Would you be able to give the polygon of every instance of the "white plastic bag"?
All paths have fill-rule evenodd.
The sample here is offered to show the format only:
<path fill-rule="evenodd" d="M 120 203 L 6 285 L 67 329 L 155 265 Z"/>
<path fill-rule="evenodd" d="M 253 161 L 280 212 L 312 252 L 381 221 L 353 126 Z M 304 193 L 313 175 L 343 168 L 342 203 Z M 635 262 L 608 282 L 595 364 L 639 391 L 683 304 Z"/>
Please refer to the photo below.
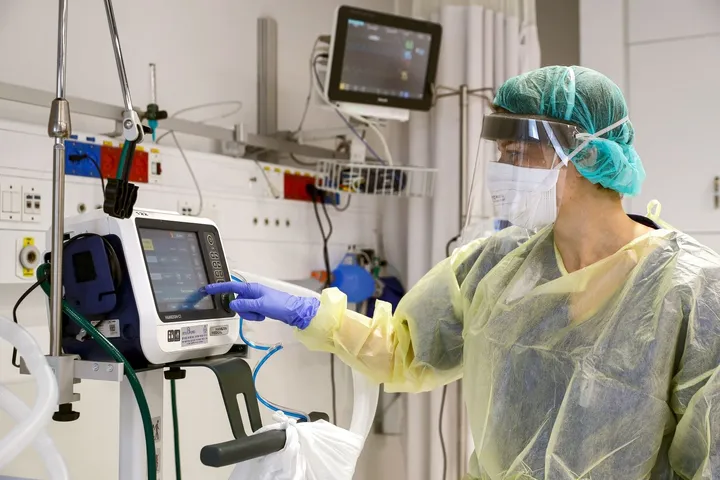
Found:
<path fill-rule="evenodd" d="M 271 430 L 285 430 L 287 437 L 285 448 L 281 451 L 259 458 L 237 464 L 229 480 L 351 480 L 365 440 L 361 435 L 349 431 L 322 420 L 308 423 L 299 423 L 278 412 L 273 417 L 278 423 L 258 430 L 256 434 Z"/>

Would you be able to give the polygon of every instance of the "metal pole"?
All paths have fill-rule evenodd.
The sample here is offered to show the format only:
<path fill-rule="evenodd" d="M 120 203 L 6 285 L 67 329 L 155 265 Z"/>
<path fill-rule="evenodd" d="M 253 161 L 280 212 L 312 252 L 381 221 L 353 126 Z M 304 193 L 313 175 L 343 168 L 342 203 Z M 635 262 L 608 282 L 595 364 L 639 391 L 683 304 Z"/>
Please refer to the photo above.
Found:
<path fill-rule="evenodd" d="M 156 70 L 156 66 L 153 62 L 149 64 L 150 70 L 150 82 L 151 104 L 157 105 L 157 97 Z"/>
<path fill-rule="evenodd" d="M 69 104 L 65 98 L 68 7 L 68 0 L 59 0 L 58 32 L 57 71 L 56 96 L 51 105 L 51 110 L 48 125 L 48 135 L 54 139 L 53 154 L 53 202 L 51 244 L 51 289 L 50 346 L 49 351 L 51 356 L 61 356 L 62 271 L 64 224 L 64 195 L 65 139 L 69 137 L 71 132 L 71 125 Z"/>
<path fill-rule="evenodd" d="M 459 107 L 460 115 L 459 136 L 460 140 L 459 151 L 460 171 L 459 169 L 460 183 L 459 195 L 460 209 L 460 229 L 464 227 L 468 197 L 467 191 L 468 163 L 468 121 L 469 93 L 467 84 L 462 84 L 459 89 Z"/>
<path fill-rule="evenodd" d="M 126 73 L 124 65 L 121 47 L 118 32 L 111 0 L 105 0 L 105 7 L 107 15 L 111 38 L 117 66 L 120 83 L 126 111 L 132 111 L 132 102 Z"/>
<path fill-rule="evenodd" d="M 56 95 L 57 98 L 65 98 L 66 67 L 67 35 L 68 9 L 68 4 L 67 0 L 59 0 L 58 30 L 57 63 L 57 72 Z"/>
<path fill-rule="evenodd" d="M 460 185 L 459 192 L 459 212 L 460 228 L 460 233 L 465 225 L 467 204 L 469 200 L 467 191 L 468 171 L 468 124 L 469 94 L 468 85 L 464 84 L 459 87 L 459 115 L 460 113 L 459 136 L 460 141 L 459 150 L 459 161 L 460 159 L 459 180 Z M 465 443 L 465 421 L 463 395 L 463 385 L 462 380 L 457 380 L 457 391 L 456 406 L 457 410 L 456 435 L 456 450 L 457 454 L 456 461 L 458 478 L 463 476 L 466 464 Z"/>

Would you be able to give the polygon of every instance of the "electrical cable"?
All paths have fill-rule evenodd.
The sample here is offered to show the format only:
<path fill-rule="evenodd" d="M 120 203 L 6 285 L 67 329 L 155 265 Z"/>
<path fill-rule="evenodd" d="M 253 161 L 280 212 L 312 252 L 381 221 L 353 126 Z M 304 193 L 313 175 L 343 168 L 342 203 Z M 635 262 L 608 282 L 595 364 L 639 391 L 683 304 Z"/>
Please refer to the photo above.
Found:
<path fill-rule="evenodd" d="M 111 264 L 111 272 L 114 268 L 112 265 L 119 265 L 119 261 L 115 249 L 105 237 L 92 233 L 81 233 L 63 242 L 65 247 L 66 247 L 78 240 L 84 238 L 97 236 L 101 238 L 105 244 L 107 253 Z M 13 307 L 12 314 L 14 323 L 19 324 L 17 317 L 17 311 L 24 300 L 43 282 L 38 281 L 27 289 L 18 299 Z M 21 368 L 17 360 L 17 350 L 14 346 L 11 361 L 13 366 L 17 368 Z M 120 283 L 122 277 L 116 277 L 117 274 L 113 274 L 114 282 Z M 96 327 L 101 325 L 103 321 L 97 323 Z"/>
<path fill-rule="evenodd" d="M 97 160 L 85 152 L 80 154 L 72 154 L 68 156 L 68 161 L 75 163 L 80 162 L 83 160 L 88 160 L 92 163 L 96 170 L 99 176 L 101 183 L 103 194 L 105 190 L 105 183 L 103 175 L 99 164 Z"/>
<path fill-rule="evenodd" d="M 448 384 L 443 387 L 439 414 L 438 429 L 439 437 L 441 445 L 441 449 L 443 458 L 443 480 L 445 480 L 447 475 L 447 465 L 448 461 L 443 430 L 443 420 L 447 394 L 448 390 Z M 461 235 L 456 235 L 447 242 L 445 250 L 446 258 L 450 256 L 450 246 L 459 239 Z"/>
<path fill-rule="evenodd" d="M 335 202 L 331 203 L 331 204 L 335 210 L 339 212 L 343 212 L 347 210 L 350 207 L 352 195 L 348 194 L 347 198 L 347 202 L 344 207 L 339 207 Z"/>
<path fill-rule="evenodd" d="M 391 165 L 393 164 L 392 155 L 389 146 L 385 137 L 383 133 L 379 129 L 376 124 L 368 121 L 367 125 L 376 135 L 380 140 L 382 144 L 384 150 L 385 158 L 387 164 Z"/>
<path fill-rule="evenodd" d="M 395 393 L 392 400 L 386 405 L 384 407 L 382 413 L 383 415 L 386 414 L 389 409 L 400 399 L 402 394 L 400 393 Z"/>
<path fill-rule="evenodd" d="M 293 418 L 303 421 L 309 421 L 309 416 L 302 412 L 296 412 L 277 404 L 268 401 L 260 394 L 257 388 L 257 377 L 261 369 L 272 356 L 283 349 L 283 345 L 279 343 L 273 346 L 261 345 L 254 343 L 245 337 L 243 327 L 244 319 L 240 316 L 239 333 L 240 339 L 250 348 L 260 351 L 267 352 L 263 358 L 257 364 L 253 371 L 252 377 L 255 387 L 257 400 L 264 406 L 272 411 L 281 412 L 287 416 Z M 245 279 L 238 275 L 232 273 L 231 278 L 233 281 L 247 283 Z"/>
<path fill-rule="evenodd" d="M 200 216 L 203 209 L 203 197 L 201 189 L 198 181 L 195 174 L 185 153 L 183 149 L 178 140 L 174 131 L 169 131 L 173 139 L 175 144 L 179 151 L 192 178 L 194 184 L 199 198 L 199 205 L 198 212 L 193 216 Z"/>
<path fill-rule="evenodd" d="M 105 183 L 103 175 L 100 166 L 97 161 L 93 158 L 89 156 L 87 156 L 87 157 L 95 167 L 95 168 L 98 173 L 101 183 L 101 185 L 103 193 L 105 192 Z"/>
<path fill-rule="evenodd" d="M 41 285 L 45 278 L 43 278 L 38 280 L 22 294 L 16 302 L 13 308 L 12 313 L 14 323 L 18 324 L 17 311 L 20 305 L 35 289 Z M 19 369 L 20 365 L 17 359 L 18 353 L 17 348 L 13 346 L 12 361 L 12 365 Z"/>
<path fill-rule="evenodd" d="M 308 161 L 304 161 L 297 158 L 298 157 L 294 154 L 293 153 L 289 154 L 289 156 L 292 160 L 300 165 L 313 167 L 317 166 L 317 162 Z"/>
<path fill-rule="evenodd" d="M 451 252 L 450 249 L 451 245 L 457 241 L 460 237 L 462 235 L 456 235 L 448 241 L 445 248 L 446 258 L 450 256 Z"/>
<path fill-rule="evenodd" d="M 320 43 L 320 38 L 317 38 L 314 43 L 311 52 L 311 59 L 309 64 L 310 72 L 310 81 L 308 91 L 306 98 L 302 116 L 297 128 L 293 133 L 293 136 L 295 136 L 302 131 L 302 128 L 306 119 L 312 97 L 313 85 L 312 73 L 313 69 L 313 60 L 315 57 L 315 52 L 319 43 Z"/>
<path fill-rule="evenodd" d="M 225 101 L 219 101 L 196 105 L 188 107 L 178 110 L 172 114 L 171 118 L 175 118 L 184 113 L 210 107 L 229 105 L 235 105 L 236 108 L 228 112 L 203 119 L 198 121 L 200 123 L 205 123 L 211 121 L 228 118 L 240 112 L 243 107 L 243 103 L 238 100 L 229 100 Z"/>
<path fill-rule="evenodd" d="M 323 89 L 323 84 L 317 69 L 317 61 L 324 56 L 327 58 L 327 54 L 321 54 L 314 57 L 312 61 L 313 71 L 315 82 L 314 84 L 319 96 L 324 99 L 327 104 L 331 106 L 336 113 L 351 131 L 365 146 L 372 155 L 379 161 L 384 164 L 392 164 L 392 158 L 384 159 L 374 150 L 343 113 L 339 110 L 340 109 L 326 98 Z M 354 116 L 350 118 L 355 118 L 373 129 L 374 132 L 379 135 L 384 146 L 387 145 L 386 141 L 379 130 L 374 123 L 362 117 Z"/>
<path fill-rule="evenodd" d="M 280 199 L 281 197 L 280 193 L 276 191 L 275 187 L 270 180 L 265 170 L 260 163 L 256 159 L 254 161 L 264 178 L 270 192 L 274 199 Z"/>
<path fill-rule="evenodd" d="M 173 426 L 174 446 L 175 466 L 176 480 L 181 480 L 182 477 L 181 470 L 180 441 L 177 404 L 176 383 L 175 379 L 170 379 L 171 395 L 171 402 Z"/>
<path fill-rule="evenodd" d="M 331 284 L 331 269 L 330 265 L 328 243 L 333 231 L 333 227 L 331 219 L 328 213 L 327 208 L 322 195 L 315 187 L 309 191 L 313 205 L 313 208 L 323 241 L 323 255 L 326 272 L 326 276 L 324 288 L 328 288 Z M 337 425 L 337 392 L 335 378 L 335 366 L 334 355 L 330 353 L 331 396 L 332 398 L 332 406 L 333 422 Z M 328 232 L 326 233 L 319 212 L 318 205 L 318 196 L 328 225 Z"/>
<path fill-rule="evenodd" d="M 242 102 L 230 100 L 231 101 L 222 101 L 205 103 L 181 109 L 173 113 L 170 118 L 175 118 L 180 114 L 204 108 L 218 106 L 234 104 L 238 106 L 232 111 L 219 115 L 200 120 L 198 123 L 204 123 L 230 117 L 241 111 L 243 106 Z M 155 141 L 156 144 L 165 137 L 171 133 L 168 131 L 159 136 Z"/>
<path fill-rule="evenodd" d="M 156 468 L 155 447 L 152 420 L 148 403 L 137 375 L 129 362 L 115 346 L 86 319 L 63 300 L 62 305 L 63 312 L 74 322 L 86 330 L 102 349 L 116 361 L 124 364 L 124 373 L 133 391 L 138 405 L 142 420 L 145 439 L 147 466 L 147 480 L 157 480 Z M 50 297 L 49 264 L 43 264 L 38 267 L 36 275 L 41 284 L 43 291 Z"/>
<path fill-rule="evenodd" d="M 335 372 L 335 354 L 330 353 L 330 368 L 331 390 L 332 412 L 333 417 L 332 422 L 336 425 L 338 425 L 337 410 L 337 394 Z"/>
<path fill-rule="evenodd" d="M 444 409 L 445 407 L 448 388 L 448 385 L 444 385 L 442 392 L 442 396 L 439 414 L 438 428 L 440 440 L 443 459 L 443 472 L 442 479 L 445 480 L 447 476 L 447 465 L 448 461 L 446 448 L 443 431 L 443 423 Z"/>

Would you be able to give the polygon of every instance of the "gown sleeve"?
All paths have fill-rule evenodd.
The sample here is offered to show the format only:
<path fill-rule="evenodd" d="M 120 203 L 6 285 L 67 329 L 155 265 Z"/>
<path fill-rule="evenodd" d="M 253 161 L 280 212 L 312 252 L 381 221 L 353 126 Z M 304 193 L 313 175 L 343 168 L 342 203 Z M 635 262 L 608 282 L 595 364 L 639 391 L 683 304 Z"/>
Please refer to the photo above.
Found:
<path fill-rule="evenodd" d="M 671 406 L 677 418 L 679 419 L 669 452 L 670 462 L 674 471 L 683 478 L 697 480 L 720 479 L 720 262 L 715 254 L 708 254 L 707 261 L 714 260 L 709 268 L 703 268 L 703 274 L 690 283 L 692 292 L 686 317 L 687 323 L 680 366 L 673 380 L 671 395 Z M 698 255 L 697 262 L 705 260 L 706 255 Z"/>
<path fill-rule="evenodd" d="M 387 391 L 419 392 L 430 390 L 458 379 L 462 374 L 463 341 L 462 336 L 464 321 L 461 288 L 469 270 L 481 254 L 486 244 L 486 240 L 478 240 L 454 251 L 450 257 L 440 262 L 405 294 L 393 315 L 390 304 L 377 300 L 373 317 L 369 318 L 348 309 L 346 296 L 336 288 L 327 289 L 322 293 L 320 309 L 307 329 L 296 332 L 301 342 L 311 349 L 333 353 L 352 368 L 385 385 Z"/>

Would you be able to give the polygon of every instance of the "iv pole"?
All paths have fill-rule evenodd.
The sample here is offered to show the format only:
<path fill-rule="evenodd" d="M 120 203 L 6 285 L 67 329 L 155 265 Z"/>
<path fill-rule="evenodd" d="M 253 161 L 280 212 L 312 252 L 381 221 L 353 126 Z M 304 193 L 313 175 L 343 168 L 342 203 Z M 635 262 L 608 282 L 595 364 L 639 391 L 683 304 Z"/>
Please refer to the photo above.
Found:
<path fill-rule="evenodd" d="M 465 224 L 467 215 L 467 204 L 469 200 L 467 191 L 468 167 L 468 142 L 469 134 L 468 130 L 469 124 L 468 119 L 469 97 L 474 96 L 484 99 L 488 104 L 492 104 L 492 99 L 486 96 L 484 92 L 493 92 L 494 88 L 488 87 L 470 89 L 467 84 L 462 84 L 457 89 L 441 86 L 436 87 L 435 101 L 444 98 L 457 96 L 459 101 L 459 113 L 460 117 L 459 128 L 459 195 L 458 199 L 459 205 L 459 226 L 461 232 Z M 465 442 L 467 430 L 467 421 L 463 401 L 463 391 L 462 380 L 458 380 L 456 404 L 457 411 L 456 436 L 456 471 L 461 476 L 465 473 L 467 453 Z M 436 93 L 441 91 L 445 93 Z"/>

